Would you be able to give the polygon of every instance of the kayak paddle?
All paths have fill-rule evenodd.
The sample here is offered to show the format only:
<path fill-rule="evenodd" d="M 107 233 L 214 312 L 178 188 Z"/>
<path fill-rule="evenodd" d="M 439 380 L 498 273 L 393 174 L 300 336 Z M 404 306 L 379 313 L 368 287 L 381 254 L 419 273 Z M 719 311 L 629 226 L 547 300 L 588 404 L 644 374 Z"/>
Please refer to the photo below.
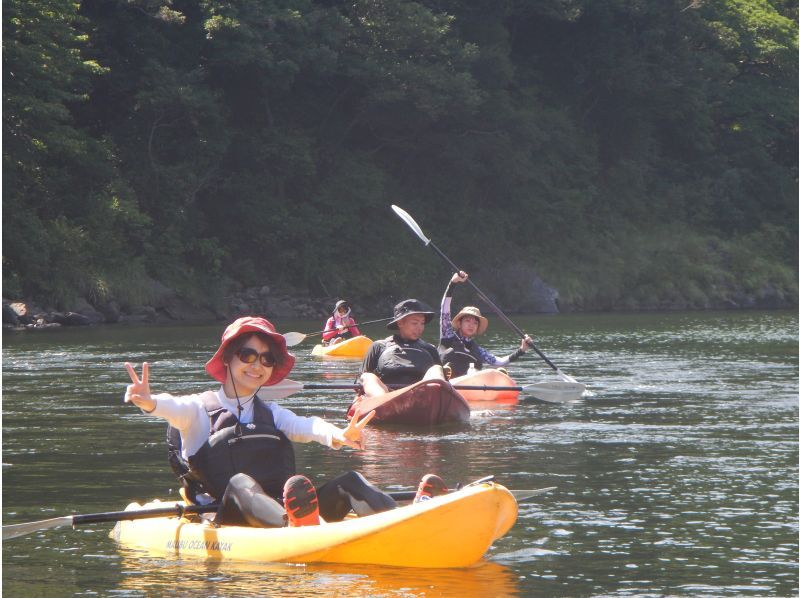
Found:
<path fill-rule="evenodd" d="M 425 245 L 430 247 L 457 272 L 463 271 L 457 266 L 428 238 L 424 234 L 419 226 L 409 214 L 404 210 L 393 204 L 391 208 L 411 229 L 420 239 Z M 508 318 L 497 305 L 493 302 L 468 278 L 467 281 L 473 288 L 481 299 L 513 330 L 523 339 L 526 334 Z M 534 350 L 558 375 L 564 382 L 575 383 L 578 381 L 564 373 L 543 354 L 533 342 L 529 342 L 529 344 Z"/>
<path fill-rule="evenodd" d="M 6 540 L 39 531 L 70 525 L 74 526 L 81 524 L 109 522 L 175 516 L 183 516 L 183 514 L 216 512 L 219 506 L 218 504 L 201 505 L 185 505 L 176 504 L 172 506 L 152 509 L 108 512 L 80 515 L 72 515 L 37 521 L 2 526 L 2 539 Z"/>
<path fill-rule="evenodd" d="M 37 521 L 6 525 L 2 526 L 2 540 L 8 540 L 37 532 L 69 525 L 74 526 L 82 524 L 101 523 L 164 517 L 181 517 L 187 514 L 195 514 L 215 512 L 219 509 L 219 504 L 197 505 L 186 505 L 176 504 L 172 506 L 141 510 L 131 510 L 78 515 L 72 515 Z M 533 490 L 509 490 L 518 502 L 529 500 L 533 497 L 552 491 L 556 487 L 549 487 Z M 387 492 L 395 501 L 410 501 L 414 499 L 416 491 L 405 491 Z"/>
<path fill-rule="evenodd" d="M 499 391 L 505 390 L 529 393 L 533 398 L 550 403 L 562 403 L 580 399 L 586 389 L 585 385 L 575 382 L 552 381 L 548 382 L 540 382 L 519 386 L 461 385 L 457 384 L 452 387 L 458 390 Z M 361 386 L 357 383 L 335 384 L 305 383 L 299 382 L 289 379 L 285 379 L 272 386 L 262 387 L 259 391 L 259 397 L 265 400 L 279 400 L 300 391 L 307 390 L 359 390 Z M 398 389 L 407 385 L 389 385 L 389 389 Z"/>
<path fill-rule="evenodd" d="M 557 487 L 547 487 L 545 488 L 526 490 L 509 490 L 517 502 L 524 502 L 530 500 L 536 496 L 553 491 Z M 416 491 L 398 491 L 387 493 L 396 501 L 400 502 L 405 501 L 410 501 L 414 499 L 416 495 Z M 448 493 L 457 492 L 458 488 L 454 490 L 449 490 Z"/>
<path fill-rule="evenodd" d="M 326 330 L 305 334 L 298 332 L 288 332 L 283 335 L 286 340 L 287 347 L 294 346 L 304 341 L 307 337 L 320 335 L 328 331 Z M 393 319 L 393 317 L 388 317 L 375 320 L 358 323 L 356 323 L 356 326 L 364 325 L 386 321 Z"/>

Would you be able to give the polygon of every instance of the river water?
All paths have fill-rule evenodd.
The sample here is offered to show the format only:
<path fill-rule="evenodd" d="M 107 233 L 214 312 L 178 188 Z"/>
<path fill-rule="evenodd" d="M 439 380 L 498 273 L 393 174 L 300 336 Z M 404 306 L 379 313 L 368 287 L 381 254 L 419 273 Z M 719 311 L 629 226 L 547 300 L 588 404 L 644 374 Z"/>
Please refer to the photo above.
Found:
<path fill-rule="evenodd" d="M 533 335 L 542 351 L 565 372 L 590 386 L 592 395 L 568 405 L 548 405 L 525 399 L 515 406 L 475 412 L 469 426 L 436 430 L 371 428 L 366 452 L 334 451 L 318 445 L 296 445 L 299 469 L 319 483 L 347 469 L 361 470 L 372 481 L 390 490 L 413 489 L 424 472 L 439 472 L 451 486 L 492 474 L 510 489 L 556 486 L 557 490 L 520 505 L 518 521 L 475 568 L 442 571 L 363 566 L 248 564 L 203 562 L 153 556 L 120 548 L 108 536 L 112 524 L 55 529 L 3 542 L 2 590 L 10 596 L 110 595 L 119 596 L 187 595 L 204 596 L 282 595 L 401 596 L 796 596 L 798 591 L 798 319 L 789 311 L 596 315 L 517 318 L 519 325 Z M 82 513 L 123 509 L 130 501 L 174 497 L 175 482 L 165 460 L 164 423 L 122 403 L 127 376 L 121 363 L 150 361 L 153 390 L 180 394 L 210 387 L 201 365 L 215 351 L 222 324 L 168 328 L 114 327 L 3 334 L 2 381 L 2 511 L 4 524 Z M 304 382 L 351 382 L 359 363 L 311 359 L 312 338 L 296 348 L 298 364 L 291 378 Z M 320 415 L 342 425 L 350 394 L 336 391 L 302 391 L 280 402 L 302 415 Z M 558 378 L 531 352 L 509 370 L 520 384 Z M 518 343 L 494 317 L 482 344 L 500 355 L 511 351 Z M 313 331 L 320 322 L 282 321 L 280 330 Z M 386 330 L 375 324 L 365 330 L 373 339 L 385 336 Z M 408 550 L 426 550 L 426 538 Z"/>

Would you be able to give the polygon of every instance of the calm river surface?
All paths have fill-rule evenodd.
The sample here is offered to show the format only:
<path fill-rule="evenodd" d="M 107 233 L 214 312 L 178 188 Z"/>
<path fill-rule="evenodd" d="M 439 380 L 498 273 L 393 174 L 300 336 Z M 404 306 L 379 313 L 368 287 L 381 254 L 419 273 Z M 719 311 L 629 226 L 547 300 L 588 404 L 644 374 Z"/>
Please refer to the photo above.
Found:
<path fill-rule="evenodd" d="M 517 524 L 489 552 L 484 562 L 470 569 L 442 571 L 365 567 L 224 564 L 157 557 L 119 548 L 108 536 L 110 524 L 50 530 L 3 542 L 2 587 L 7 596 L 112 595 L 117 596 L 174 595 L 215 596 L 274 595 L 449 596 L 796 596 L 798 591 L 798 321 L 795 312 L 728 312 L 597 315 L 516 318 L 547 356 L 565 372 L 590 386 L 593 395 L 569 405 L 546 405 L 526 399 L 514 407 L 474 413 L 470 426 L 436 431 L 371 429 L 366 452 L 334 451 L 318 445 L 296 445 L 300 470 L 319 482 L 347 469 L 356 469 L 389 490 L 412 489 L 425 472 L 439 472 L 451 486 L 492 474 L 512 490 L 556 485 L 558 490 L 521 505 Z M 166 460 L 163 423 L 121 402 L 127 378 L 122 361 L 150 361 L 153 390 L 183 393 L 211 386 L 201 366 L 217 347 L 223 324 L 168 328 L 118 327 L 2 335 L 2 507 L 3 524 L 124 508 L 130 501 L 169 496 L 176 486 Z M 351 381 L 359 363 L 311 359 L 312 338 L 296 348 L 299 362 L 291 378 L 304 382 Z M 306 390 L 280 401 L 300 414 L 324 416 L 341 425 L 349 393 Z M 558 378 L 532 352 L 509 371 L 522 384 Z M 494 317 L 482 344 L 501 355 L 510 352 L 518 342 Z M 317 331 L 320 321 L 278 321 L 279 330 Z M 365 330 L 374 339 L 387 335 L 377 324 Z M 411 550 L 426 550 L 423 536 Z"/>

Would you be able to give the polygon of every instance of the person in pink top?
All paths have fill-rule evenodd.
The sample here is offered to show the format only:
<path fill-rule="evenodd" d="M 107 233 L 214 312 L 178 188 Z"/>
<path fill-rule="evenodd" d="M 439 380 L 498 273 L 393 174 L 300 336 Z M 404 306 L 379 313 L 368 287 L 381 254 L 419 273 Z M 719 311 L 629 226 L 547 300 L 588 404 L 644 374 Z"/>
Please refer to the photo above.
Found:
<path fill-rule="evenodd" d="M 349 303 L 345 300 L 341 300 L 336 303 L 332 316 L 327 320 L 322 337 L 324 345 L 333 345 L 350 338 L 361 335 L 354 319 L 351 315 L 351 308 Z"/>

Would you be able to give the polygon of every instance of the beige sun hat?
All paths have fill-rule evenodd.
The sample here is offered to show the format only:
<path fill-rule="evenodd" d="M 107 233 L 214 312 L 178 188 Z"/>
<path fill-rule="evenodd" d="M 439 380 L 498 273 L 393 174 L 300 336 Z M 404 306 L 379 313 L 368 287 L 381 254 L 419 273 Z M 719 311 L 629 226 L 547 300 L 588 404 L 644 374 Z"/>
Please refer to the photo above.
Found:
<path fill-rule="evenodd" d="M 460 330 L 460 320 L 465 316 L 471 316 L 477 318 L 479 321 L 478 329 L 476 334 L 479 335 L 486 331 L 488 324 L 488 320 L 482 316 L 480 311 L 477 307 L 471 306 L 465 306 L 456 316 L 452 318 L 452 327 Z"/>

